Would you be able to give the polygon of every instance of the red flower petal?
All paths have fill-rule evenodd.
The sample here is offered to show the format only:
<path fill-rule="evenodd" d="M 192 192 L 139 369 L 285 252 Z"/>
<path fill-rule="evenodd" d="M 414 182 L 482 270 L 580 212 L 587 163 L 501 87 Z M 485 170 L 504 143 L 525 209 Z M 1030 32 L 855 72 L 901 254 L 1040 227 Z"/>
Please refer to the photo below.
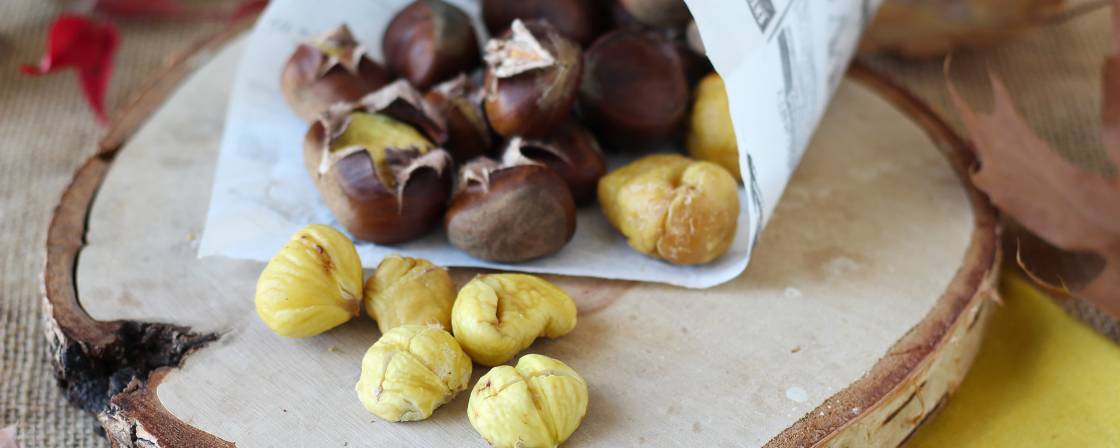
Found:
<path fill-rule="evenodd" d="M 111 73 L 113 60 L 119 39 L 116 27 L 109 23 L 97 22 L 83 16 L 62 15 L 53 22 L 48 33 L 47 50 L 38 65 L 25 65 L 21 67 L 21 72 L 27 75 L 44 75 L 65 68 L 73 68 L 77 70 L 84 95 L 100 121 L 104 124 L 107 120 L 104 104 L 104 99 Z"/>

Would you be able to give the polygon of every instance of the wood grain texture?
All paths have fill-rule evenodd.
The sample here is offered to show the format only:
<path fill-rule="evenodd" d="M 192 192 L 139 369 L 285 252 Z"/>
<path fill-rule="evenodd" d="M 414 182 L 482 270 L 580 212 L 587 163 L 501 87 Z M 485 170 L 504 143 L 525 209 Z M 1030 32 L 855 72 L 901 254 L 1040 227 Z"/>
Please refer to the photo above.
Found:
<path fill-rule="evenodd" d="M 561 340 L 538 343 L 532 350 L 567 360 L 591 382 L 591 413 L 570 446 L 684 444 L 802 446 L 860 441 L 888 445 L 899 443 L 959 381 L 970 363 L 986 322 L 983 301 L 996 263 L 994 211 L 959 175 L 969 162 L 966 148 L 933 117 L 902 94 L 863 72 L 861 85 L 845 84 L 765 234 L 747 274 L 726 286 L 703 291 L 585 279 L 557 279 L 576 297 L 583 312 L 578 330 Z M 434 443 L 483 445 L 464 418 L 465 396 L 458 398 L 425 423 L 404 425 L 372 423 L 352 394 L 360 354 L 378 336 L 367 318 L 313 340 L 289 341 L 272 336 L 252 315 L 252 287 L 260 264 L 234 260 L 194 258 L 193 237 L 201 231 L 229 82 L 239 49 L 235 44 L 186 83 L 126 144 L 107 178 L 105 157 L 79 173 L 52 226 L 53 257 L 48 259 L 47 298 L 58 332 L 85 354 L 98 347 L 121 348 L 108 322 L 170 322 L 202 334 L 221 334 L 219 341 L 193 354 L 180 370 L 158 370 L 148 381 L 126 382 L 101 418 L 117 446 L 224 446 L 226 439 L 248 446 Z"/>

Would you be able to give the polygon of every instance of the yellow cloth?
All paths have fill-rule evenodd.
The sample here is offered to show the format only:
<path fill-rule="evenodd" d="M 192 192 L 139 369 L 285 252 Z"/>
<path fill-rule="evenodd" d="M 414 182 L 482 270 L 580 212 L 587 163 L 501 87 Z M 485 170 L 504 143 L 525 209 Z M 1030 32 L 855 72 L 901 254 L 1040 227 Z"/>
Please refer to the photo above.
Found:
<path fill-rule="evenodd" d="M 908 447 L 1120 447 L 1120 347 L 1069 316 L 1020 276 L 1008 273 L 1000 286 L 1005 304 L 996 311 L 987 337 L 969 374 L 954 398 L 929 422 L 915 434 Z"/>

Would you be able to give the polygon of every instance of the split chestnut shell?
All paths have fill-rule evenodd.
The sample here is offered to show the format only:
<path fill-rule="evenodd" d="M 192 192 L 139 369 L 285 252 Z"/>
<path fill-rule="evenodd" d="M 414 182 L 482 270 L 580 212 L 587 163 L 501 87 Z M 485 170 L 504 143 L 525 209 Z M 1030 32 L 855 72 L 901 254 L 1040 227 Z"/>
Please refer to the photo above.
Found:
<path fill-rule="evenodd" d="M 460 75 L 436 86 L 426 94 L 425 98 L 437 112 L 441 114 L 447 125 L 448 140 L 445 146 L 457 163 L 465 163 L 476 157 L 485 155 L 490 152 L 492 144 L 492 134 L 482 107 L 482 89 L 464 74 Z"/>
<path fill-rule="evenodd" d="M 444 210 L 451 186 L 451 159 L 448 153 L 439 147 L 446 139 L 446 131 L 442 120 L 406 81 L 401 80 L 367 96 L 356 104 L 333 107 L 308 130 L 304 145 L 305 166 L 336 219 L 358 239 L 384 244 L 400 243 L 420 237 L 437 225 Z"/>
<path fill-rule="evenodd" d="M 515 19 L 510 29 L 502 38 L 492 40 L 486 45 L 485 59 L 488 65 L 485 77 L 485 110 L 491 126 L 495 132 L 507 138 L 518 136 L 532 137 L 545 134 L 569 118 L 578 92 L 582 65 L 582 52 L 576 43 L 561 35 L 555 28 L 543 21 L 524 22 Z"/>
<path fill-rule="evenodd" d="M 333 104 L 341 102 L 353 102 L 391 82 L 390 74 L 370 58 L 363 47 L 355 40 L 350 31 L 344 24 L 336 28 L 311 41 L 300 44 L 284 66 L 281 77 L 281 90 L 291 109 L 307 122 L 313 122 Z"/>
<path fill-rule="evenodd" d="M 576 228 L 576 212 L 574 200 L 563 178 L 543 165 L 530 163 L 506 165 L 484 158 L 479 158 L 461 168 L 455 195 L 445 217 L 445 230 L 451 243 L 470 255 L 480 259 L 502 262 L 520 262 L 552 254 L 563 248 L 573 236 Z"/>
<path fill-rule="evenodd" d="M 594 200 L 599 179 L 606 173 L 607 167 L 603 154 L 594 136 L 579 124 L 570 121 L 560 125 L 547 135 L 540 139 L 524 139 L 518 136 L 510 140 L 503 154 L 503 163 L 514 164 L 523 162 L 536 163 L 546 166 L 561 176 L 568 185 L 578 206 Z"/>

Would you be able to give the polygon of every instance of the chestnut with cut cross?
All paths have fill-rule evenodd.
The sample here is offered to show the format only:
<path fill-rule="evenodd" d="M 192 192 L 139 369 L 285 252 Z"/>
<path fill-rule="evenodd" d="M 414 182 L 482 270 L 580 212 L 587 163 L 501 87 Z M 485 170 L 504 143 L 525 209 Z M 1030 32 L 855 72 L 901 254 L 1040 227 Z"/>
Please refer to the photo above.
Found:
<path fill-rule="evenodd" d="M 281 90 L 291 110 L 308 122 L 313 122 L 333 104 L 341 102 L 353 102 L 391 82 L 390 74 L 366 54 L 366 49 L 358 43 L 346 25 L 341 25 L 307 42 L 299 44 L 286 63 L 281 74 Z"/>
<path fill-rule="evenodd" d="M 332 107 L 306 134 L 304 146 L 305 166 L 336 219 L 356 238 L 382 244 L 394 244 L 418 238 L 439 223 L 451 186 L 452 163 L 450 155 L 439 146 L 447 139 L 443 121 L 407 82 L 400 80 L 367 96 L 355 104 Z"/>
<path fill-rule="evenodd" d="M 476 157 L 486 155 L 490 152 L 493 144 L 492 132 L 482 108 L 483 90 L 464 74 L 460 75 L 436 86 L 426 94 L 425 98 L 442 116 L 446 123 L 448 132 L 448 140 L 445 146 L 457 163 L 465 163 Z"/>
<path fill-rule="evenodd" d="M 486 46 L 485 59 L 488 65 L 485 77 L 485 94 L 484 107 L 491 126 L 497 133 L 507 138 L 518 136 L 534 137 L 546 134 L 558 125 L 569 119 L 579 87 L 582 67 L 582 52 L 577 44 L 564 36 L 546 22 L 515 20 L 507 33 L 500 38 L 491 40 Z"/>
<path fill-rule="evenodd" d="M 569 188 L 562 177 L 546 166 L 534 163 L 503 164 L 491 159 L 479 158 L 461 168 L 455 194 L 445 216 L 444 224 L 448 239 L 454 246 L 479 259 L 502 262 L 520 262 L 556 253 L 570 241 L 576 229 L 576 207 Z"/>
<path fill-rule="evenodd" d="M 503 162 L 511 164 L 523 161 L 541 164 L 551 169 L 561 176 L 568 185 L 577 204 L 582 205 L 594 200 L 599 179 L 607 173 L 606 161 L 597 142 L 592 134 L 576 122 L 571 121 L 563 123 L 542 139 L 525 139 L 518 136 L 509 142 L 503 154 Z"/>

